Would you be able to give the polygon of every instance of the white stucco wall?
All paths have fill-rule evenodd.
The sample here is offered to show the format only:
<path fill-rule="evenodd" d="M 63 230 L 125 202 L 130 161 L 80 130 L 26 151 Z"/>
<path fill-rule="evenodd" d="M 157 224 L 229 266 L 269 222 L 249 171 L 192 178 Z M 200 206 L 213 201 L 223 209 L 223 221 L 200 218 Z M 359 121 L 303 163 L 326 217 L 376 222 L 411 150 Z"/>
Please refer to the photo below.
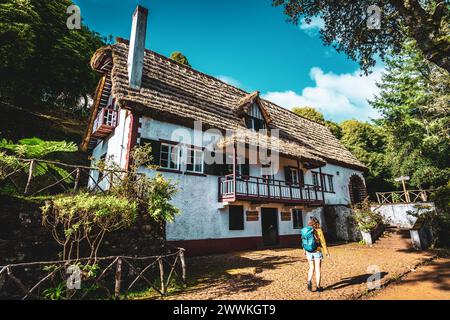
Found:
<path fill-rule="evenodd" d="M 378 206 L 372 207 L 372 210 L 380 213 L 385 223 L 390 225 L 409 229 L 413 227 L 418 218 L 418 217 L 409 214 L 409 212 L 417 214 L 421 214 L 427 211 L 435 210 L 435 205 L 431 201 L 426 203 L 413 203 L 385 204 Z"/>
<path fill-rule="evenodd" d="M 348 185 L 349 185 L 350 178 L 353 174 L 357 174 L 365 182 L 362 171 L 357 170 L 343 167 L 336 165 L 327 163 L 324 167 L 320 168 L 323 174 L 328 174 L 333 175 L 334 185 L 334 193 L 325 192 L 325 200 L 326 204 L 334 205 L 341 204 L 346 205 L 350 203 L 350 197 Z M 307 174 L 308 178 L 305 177 L 305 180 L 310 181 L 305 183 L 312 183 L 312 173 L 309 171 Z"/>
<path fill-rule="evenodd" d="M 244 215 L 244 230 L 229 230 L 228 206 L 218 202 L 218 177 L 210 175 L 206 176 L 200 176 L 167 172 L 160 172 L 163 176 L 176 182 L 179 190 L 173 200 L 173 204 L 181 209 L 181 215 L 177 216 L 173 222 L 167 224 L 166 235 L 168 240 L 185 240 L 231 238 L 242 237 L 261 237 L 262 231 L 260 207 L 278 208 L 278 235 L 295 235 L 300 233 L 299 229 L 293 229 L 293 221 L 281 221 L 280 211 L 287 211 L 292 207 L 285 207 L 281 204 L 267 204 L 256 207 L 259 212 L 259 221 L 246 221 L 246 215 Z M 156 140 L 160 139 L 174 141 L 179 141 L 201 147 L 216 137 L 216 133 L 208 133 L 204 136 L 195 136 L 193 129 L 159 121 L 146 117 L 141 117 L 140 121 L 142 125 L 139 131 L 140 138 Z M 118 126 L 113 134 L 95 148 L 93 152 L 93 157 L 98 160 L 106 151 L 107 157 L 113 155 L 116 162 L 123 167 L 126 161 L 127 140 L 130 120 L 125 111 L 121 111 Z M 355 173 L 362 176 L 361 172 L 329 164 L 322 168 L 322 173 L 333 174 L 335 193 L 325 193 L 326 202 L 332 204 L 346 203 L 349 198 L 348 184 L 350 176 Z M 323 208 L 313 208 L 297 207 L 303 209 L 303 226 L 308 223 L 310 216 L 317 216 L 326 231 Z M 283 158 L 280 161 L 280 170 L 276 173 L 275 178 L 281 180 L 285 180 L 283 166 L 296 166 L 297 161 Z M 250 168 L 250 175 L 261 176 L 261 170 L 259 166 L 253 164 Z M 310 170 L 305 172 L 305 183 L 312 184 L 312 175 Z M 244 205 L 244 213 L 250 206 L 250 202 L 237 202 L 232 205 Z M 157 172 L 147 169 L 141 169 L 150 176 L 154 176 Z M 191 137 L 187 141 L 186 137 Z"/>
<path fill-rule="evenodd" d="M 119 121 L 117 126 L 110 136 L 107 137 L 103 140 L 93 149 L 92 154 L 92 162 L 99 160 L 102 156 L 106 154 L 106 160 L 111 160 L 113 161 L 122 168 L 125 168 L 126 162 L 126 153 L 128 141 L 128 137 L 130 126 L 130 121 L 129 112 L 122 109 L 119 113 Z M 99 171 L 92 171 L 91 175 L 94 179 L 98 179 Z M 100 183 L 100 187 L 107 188 L 107 184 L 106 180 Z M 90 179 L 88 186 L 93 188 L 95 185 Z"/>

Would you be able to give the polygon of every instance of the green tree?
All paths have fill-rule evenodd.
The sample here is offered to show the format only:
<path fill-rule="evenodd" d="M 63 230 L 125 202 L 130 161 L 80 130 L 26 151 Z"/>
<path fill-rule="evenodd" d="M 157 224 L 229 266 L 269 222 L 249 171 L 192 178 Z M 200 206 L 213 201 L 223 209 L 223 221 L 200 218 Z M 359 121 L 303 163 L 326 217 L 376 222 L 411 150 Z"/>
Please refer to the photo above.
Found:
<path fill-rule="evenodd" d="M 385 152 L 386 140 L 387 138 L 382 129 L 378 126 L 355 120 L 347 120 L 340 124 L 342 131 L 342 136 L 341 141 L 346 148 L 358 159 L 366 165 L 369 169 L 369 171 L 366 175 L 366 181 L 369 191 L 373 192 L 393 189 L 392 185 L 388 182 L 390 178 L 390 173 L 385 163 Z"/>
<path fill-rule="evenodd" d="M 449 133 L 450 123 L 449 107 L 450 89 L 449 74 L 444 70 L 428 62 L 417 48 L 414 41 L 406 41 L 402 53 L 387 59 L 386 70 L 379 85 L 381 92 L 370 104 L 381 112 L 382 118 L 378 122 L 387 133 L 387 150 L 386 161 L 390 164 L 392 176 L 407 175 L 411 176 L 410 184 L 416 187 L 437 187 L 446 184 L 450 177 L 450 137 Z"/>
<path fill-rule="evenodd" d="M 191 66 L 187 58 L 181 52 L 175 51 L 177 52 L 173 52 L 170 56 L 170 60 L 171 59 L 177 62 L 190 67 Z"/>
<path fill-rule="evenodd" d="M 375 64 L 375 57 L 379 56 L 383 59 L 391 49 L 399 53 L 405 38 L 409 37 L 416 40 L 420 50 L 428 60 L 450 72 L 450 5 L 448 1 L 436 0 L 379 0 L 375 2 L 371 0 L 347 1 L 324 0 L 320 1 L 310 0 L 273 0 L 273 6 L 284 6 L 284 11 L 290 21 L 296 24 L 304 18 L 308 24 L 312 18 L 318 17 L 323 19 L 324 25 L 320 32 L 322 39 L 326 45 L 331 45 L 336 48 L 338 52 L 344 52 L 353 60 L 358 61 L 362 69 L 367 73 Z M 381 24 L 379 29 L 369 29 L 366 23 L 371 13 L 367 13 L 369 6 L 377 4 L 381 11 Z"/>
<path fill-rule="evenodd" d="M 73 4 L 71 0 L 52 1 L 44 0 L 2 0 L 0 4 L 0 55 L 2 59 L 0 66 L 0 99 L 5 99 L 24 108 L 53 107 L 76 108 L 81 102 L 86 106 L 89 95 L 93 93 L 98 79 L 89 66 L 90 59 L 95 50 L 104 44 L 104 39 L 98 34 L 83 26 L 81 30 L 69 30 L 66 23 L 69 16 L 66 12 L 68 7 Z"/>
<path fill-rule="evenodd" d="M 295 107 L 291 110 L 300 116 L 301 116 L 310 120 L 317 122 L 326 126 L 336 138 L 340 139 L 342 135 L 342 131 L 340 127 L 337 123 L 334 122 L 329 120 L 325 120 L 323 114 L 312 107 L 304 106 L 306 107 Z"/>
<path fill-rule="evenodd" d="M 297 114 L 303 117 L 321 124 L 325 124 L 325 120 L 323 114 L 318 111 L 315 108 L 311 107 L 305 106 L 303 107 L 296 107 L 292 108 L 292 111 Z"/>

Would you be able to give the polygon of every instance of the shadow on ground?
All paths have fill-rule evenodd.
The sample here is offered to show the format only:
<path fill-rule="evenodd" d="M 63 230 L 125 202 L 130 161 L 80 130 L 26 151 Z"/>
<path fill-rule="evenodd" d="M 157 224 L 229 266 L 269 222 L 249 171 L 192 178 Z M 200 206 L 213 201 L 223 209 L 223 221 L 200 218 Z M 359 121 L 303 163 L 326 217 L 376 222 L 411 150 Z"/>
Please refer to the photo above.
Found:
<path fill-rule="evenodd" d="M 241 256 L 237 253 L 233 254 L 219 255 L 189 258 L 187 261 L 189 267 L 192 271 L 188 280 L 188 288 L 183 291 L 183 294 L 196 292 L 208 288 L 209 294 L 208 299 L 222 299 L 240 292 L 249 292 L 268 285 L 274 281 L 264 279 L 258 275 L 265 269 L 275 269 L 285 265 L 300 262 L 295 257 L 284 255 L 275 255 L 265 254 L 265 251 L 260 251 L 248 257 Z M 197 273 L 196 270 L 201 270 L 201 273 Z"/>
<path fill-rule="evenodd" d="M 367 282 L 369 278 L 373 278 L 374 274 L 370 274 L 366 273 L 368 274 L 364 274 L 356 276 L 345 278 L 338 282 L 328 286 L 324 288 L 324 290 L 341 289 L 349 286 L 362 284 Z M 381 281 L 388 273 L 386 272 L 381 272 L 380 274 L 379 272 L 380 278 Z"/>

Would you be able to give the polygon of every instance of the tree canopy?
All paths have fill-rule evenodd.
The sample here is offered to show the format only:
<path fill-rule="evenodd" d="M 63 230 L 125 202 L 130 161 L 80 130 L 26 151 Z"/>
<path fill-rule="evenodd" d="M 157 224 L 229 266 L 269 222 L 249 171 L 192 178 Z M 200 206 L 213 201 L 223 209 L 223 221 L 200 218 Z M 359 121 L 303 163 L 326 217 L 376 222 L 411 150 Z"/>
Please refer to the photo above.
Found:
<path fill-rule="evenodd" d="M 175 51 L 177 52 L 173 52 L 170 56 L 170 60 L 171 59 L 177 62 L 190 67 L 191 66 L 187 58 L 181 52 Z"/>
<path fill-rule="evenodd" d="M 90 69 L 89 62 L 92 55 L 96 49 L 103 45 L 105 40 L 98 34 L 84 26 L 79 30 L 69 30 L 66 24 L 69 16 L 66 12 L 68 7 L 73 4 L 71 0 L 54 1 L 40 0 L 5 0 L 0 2 L 0 55 L 2 59 L 0 66 L 0 98 L 25 108 L 53 106 L 68 108 L 73 108 L 79 105 L 81 100 L 86 106 L 88 95 L 93 94 L 98 79 L 94 72 Z"/>
<path fill-rule="evenodd" d="M 378 123 L 387 133 L 386 161 L 390 164 L 392 176 L 411 175 L 411 184 L 418 187 L 435 187 L 446 184 L 450 177 L 450 133 L 450 77 L 446 71 L 428 62 L 417 48 L 415 41 L 409 41 L 403 46 L 403 51 L 399 54 L 387 59 L 386 71 L 379 85 L 381 90 L 379 95 L 370 103 L 383 114 Z"/>
<path fill-rule="evenodd" d="M 324 116 L 323 114 L 312 107 L 304 106 L 306 107 L 295 107 L 291 110 L 295 113 L 305 118 L 316 122 L 325 125 L 332 133 L 336 138 L 340 139 L 342 135 L 342 131 L 340 127 L 337 123 L 334 122 L 329 120 L 325 120 Z"/>
<path fill-rule="evenodd" d="M 296 107 L 292 108 L 292 111 L 297 114 L 303 117 L 316 122 L 323 124 L 325 123 L 325 120 L 323 114 L 312 107 L 304 106 L 306 107 Z"/>
<path fill-rule="evenodd" d="M 371 0 L 347 1 L 323 0 L 319 1 L 311 0 L 273 0 L 273 6 L 283 6 L 289 21 L 297 24 L 304 19 L 306 23 L 310 23 L 312 18 L 321 18 L 324 22 L 324 26 L 320 31 L 322 39 L 326 45 L 331 45 L 336 48 L 338 52 L 344 52 L 352 59 L 359 62 L 362 69 L 367 73 L 375 64 L 375 60 L 378 55 L 383 59 L 392 49 L 396 54 L 400 52 L 405 38 L 411 38 L 416 40 L 419 49 L 428 60 L 450 72 L 450 2 L 440 0 L 380 0 L 375 2 Z M 368 29 L 367 20 L 373 12 L 368 12 L 369 7 L 375 4 L 381 9 L 380 29 Z"/>

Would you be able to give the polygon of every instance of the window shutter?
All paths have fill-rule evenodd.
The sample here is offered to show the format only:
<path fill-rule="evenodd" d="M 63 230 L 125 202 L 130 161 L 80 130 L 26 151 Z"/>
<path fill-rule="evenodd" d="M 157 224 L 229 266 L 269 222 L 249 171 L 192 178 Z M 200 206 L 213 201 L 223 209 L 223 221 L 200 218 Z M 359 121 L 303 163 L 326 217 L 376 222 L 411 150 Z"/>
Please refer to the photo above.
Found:
<path fill-rule="evenodd" d="M 303 185 L 304 183 L 304 174 L 303 170 L 300 169 L 298 170 L 299 174 L 300 184 Z"/>
<path fill-rule="evenodd" d="M 243 206 L 229 206 L 229 230 L 244 230 L 244 210 Z"/>
<path fill-rule="evenodd" d="M 285 165 L 284 170 L 285 180 L 287 184 L 292 184 L 291 174 L 291 170 L 290 167 L 286 166 Z"/>
<path fill-rule="evenodd" d="M 249 159 L 245 158 L 245 162 L 242 166 L 242 175 L 248 177 L 250 176 L 250 172 Z"/>

